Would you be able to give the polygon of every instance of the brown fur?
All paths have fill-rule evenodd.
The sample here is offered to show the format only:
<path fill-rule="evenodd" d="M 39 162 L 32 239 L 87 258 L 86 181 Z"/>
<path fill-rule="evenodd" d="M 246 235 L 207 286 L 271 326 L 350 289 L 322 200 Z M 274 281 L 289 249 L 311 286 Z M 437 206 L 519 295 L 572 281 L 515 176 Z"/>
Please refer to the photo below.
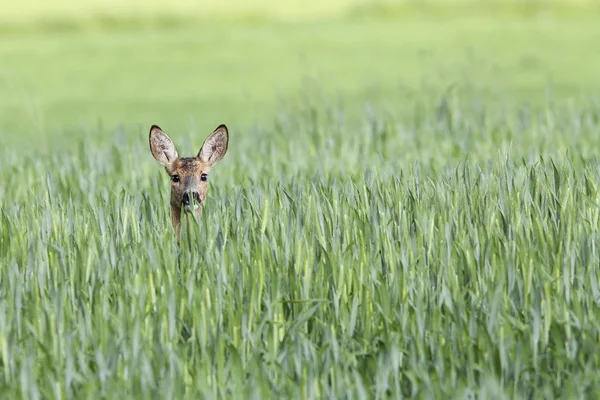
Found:
<path fill-rule="evenodd" d="M 222 159 L 228 148 L 228 131 L 226 125 L 220 125 L 205 141 L 197 156 L 193 157 L 180 157 L 171 139 L 157 126 L 153 125 L 150 130 L 149 136 L 150 150 L 157 161 L 163 164 L 172 181 L 170 202 L 173 227 L 176 229 L 177 241 L 180 242 L 181 218 L 182 205 L 186 212 L 190 213 L 199 218 L 202 213 L 202 207 L 205 203 L 210 171 L 213 165 Z M 200 204 L 195 208 L 195 201 L 199 200 Z M 203 175 L 206 175 L 207 180 L 202 180 Z"/>

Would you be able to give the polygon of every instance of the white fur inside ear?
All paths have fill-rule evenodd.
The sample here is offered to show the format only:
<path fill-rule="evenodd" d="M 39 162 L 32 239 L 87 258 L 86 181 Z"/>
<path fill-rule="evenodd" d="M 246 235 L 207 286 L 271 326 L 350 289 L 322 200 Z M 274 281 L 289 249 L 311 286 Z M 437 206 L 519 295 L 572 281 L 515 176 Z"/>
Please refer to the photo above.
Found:
<path fill-rule="evenodd" d="M 150 146 L 152 153 L 156 160 L 165 165 L 174 160 L 178 158 L 178 153 L 173 142 L 159 127 L 153 126 L 150 133 Z"/>
<path fill-rule="evenodd" d="M 220 126 L 206 139 L 198 155 L 199 158 L 210 165 L 214 164 L 222 159 L 227 151 L 228 147 L 228 132 L 226 126 Z"/>

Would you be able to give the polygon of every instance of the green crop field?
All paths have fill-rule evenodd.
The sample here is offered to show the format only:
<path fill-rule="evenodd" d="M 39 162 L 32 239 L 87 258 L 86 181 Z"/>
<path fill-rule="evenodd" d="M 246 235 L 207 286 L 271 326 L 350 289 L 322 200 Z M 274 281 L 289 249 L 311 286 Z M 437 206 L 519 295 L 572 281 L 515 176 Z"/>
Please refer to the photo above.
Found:
<path fill-rule="evenodd" d="M 123 2 L 99 0 L 85 2 L 22 0 L 0 11 L 0 397 L 9 399 L 116 398 L 598 398 L 600 394 L 600 78 L 600 7 L 587 1 L 490 1 L 376 2 L 365 0 L 323 2 L 199 2 Z M 230 127 L 229 153 L 211 170 L 208 197 L 201 220 L 185 219 L 179 247 L 168 214 L 170 180 L 148 149 L 148 130 L 156 123 L 172 137 L 182 156 L 196 155 L 205 137 L 222 122 Z"/>

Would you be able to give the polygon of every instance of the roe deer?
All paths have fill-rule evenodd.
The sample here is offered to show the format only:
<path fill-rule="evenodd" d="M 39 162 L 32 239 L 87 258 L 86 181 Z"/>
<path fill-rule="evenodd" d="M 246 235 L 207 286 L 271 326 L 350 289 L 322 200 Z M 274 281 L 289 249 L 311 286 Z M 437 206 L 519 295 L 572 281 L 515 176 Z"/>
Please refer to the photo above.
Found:
<path fill-rule="evenodd" d="M 223 158 L 228 149 L 228 131 L 226 126 L 222 124 L 215 129 L 206 139 L 197 155 L 193 157 L 180 157 L 172 140 L 158 126 L 154 125 L 150 128 L 149 139 L 150 149 L 155 159 L 164 166 L 172 181 L 170 202 L 172 223 L 176 230 L 177 242 L 180 242 L 181 220 L 181 208 L 183 207 L 186 213 L 192 213 L 198 218 L 201 214 L 203 205 L 205 201 L 208 184 L 208 176 L 212 166 Z"/>

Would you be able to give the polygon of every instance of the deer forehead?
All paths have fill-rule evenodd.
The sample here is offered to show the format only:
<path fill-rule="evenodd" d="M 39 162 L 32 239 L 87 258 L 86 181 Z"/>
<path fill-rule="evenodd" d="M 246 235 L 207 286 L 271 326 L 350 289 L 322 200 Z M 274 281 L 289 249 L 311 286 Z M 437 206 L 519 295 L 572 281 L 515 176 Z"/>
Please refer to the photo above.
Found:
<path fill-rule="evenodd" d="M 186 176 L 206 174 L 210 171 L 210 167 L 206 163 L 202 162 L 199 158 L 195 157 L 185 157 L 174 160 L 173 162 L 169 167 L 169 174 L 177 173 L 182 176 Z"/>

